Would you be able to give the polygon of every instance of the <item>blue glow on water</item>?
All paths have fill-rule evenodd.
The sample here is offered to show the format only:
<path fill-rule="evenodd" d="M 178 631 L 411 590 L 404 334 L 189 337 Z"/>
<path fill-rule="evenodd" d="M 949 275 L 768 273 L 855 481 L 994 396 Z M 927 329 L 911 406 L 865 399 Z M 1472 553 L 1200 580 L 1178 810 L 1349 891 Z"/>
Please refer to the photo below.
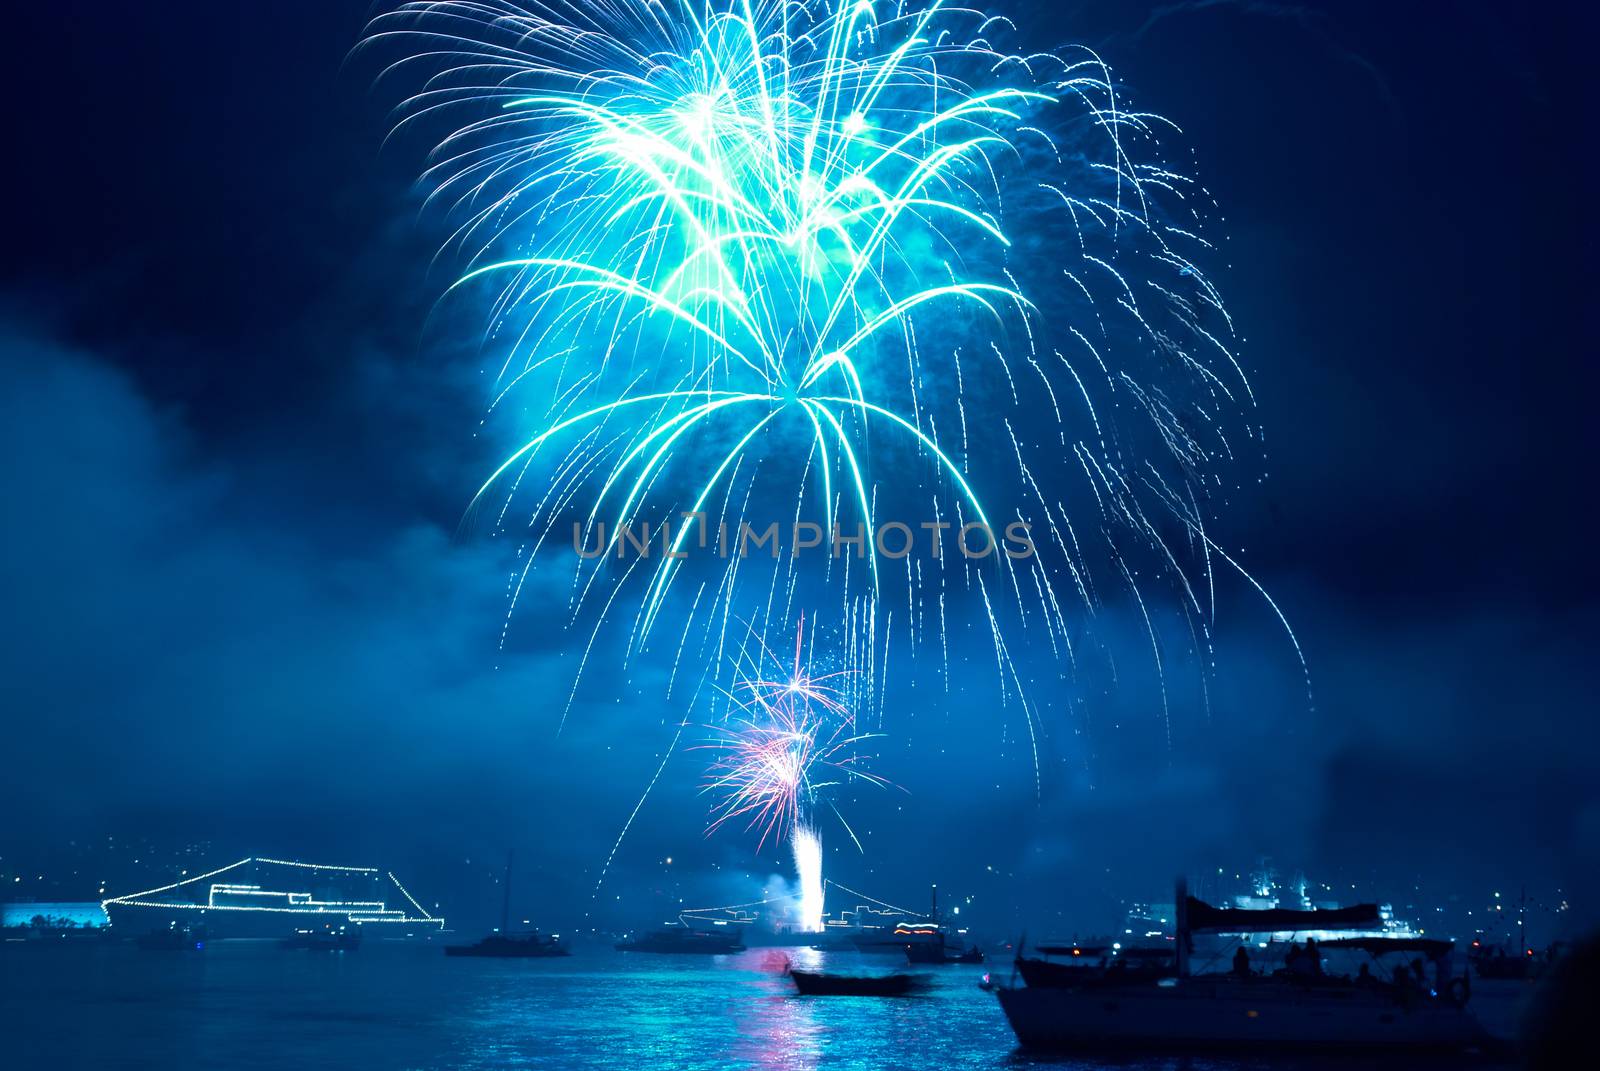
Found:
<path fill-rule="evenodd" d="M 559 1068 L 565 1071 L 708 1071 L 726 1069 L 907 1071 L 1032 1067 L 1213 1070 L 1307 1065 L 1167 1057 L 1146 1060 L 1038 1059 L 1019 1052 L 993 996 L 976 987 L 987 970 L 1004 980 L 1004 966 L 933 967 L 927 995 L 908 999 L 800 998 L 780 971 L 784 954 L 801 966 L 873 972 L 904 969 L 893 957 L 762 949 L 727 957 L 626 955 L 596 948 L 562 960 L 508 961 L 445 958 L 439 946 L 368 943 L 357 953 L 287 951 L 270 942 L 210 942 L 203 951 L 142 951 L 128 944 L 57 946 L 0 944 L 0 1027 L 8 1071 L 98 1067 L 196 1067 L 219 1071 L 266 1068 L 453 1069 Z"/>

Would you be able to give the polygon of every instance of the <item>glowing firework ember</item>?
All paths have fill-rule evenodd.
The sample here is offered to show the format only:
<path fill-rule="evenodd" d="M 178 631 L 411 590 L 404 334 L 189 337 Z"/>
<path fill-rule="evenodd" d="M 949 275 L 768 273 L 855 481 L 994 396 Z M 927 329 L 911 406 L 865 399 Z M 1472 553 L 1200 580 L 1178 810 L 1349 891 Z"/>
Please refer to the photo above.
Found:
<path fill-rule="evenodd" d="M 847 672 L 813 675 L 804 660 L 804 623 L 796 632 L 795 657 L 786 676 L 772 678 L 756 677 L 741 681 L 732 695 L 737 711 L 719 731 L 713 746 L 718 752 L 705 788 L 719 796 L 708 833 L 731 820 L 744 819 L 747 828 L 760 830 L 763 845 L 769 837 L 788 837 L 800 882 L 800 925 L 806 931 L 820 930 L 822 915 L 821 838 L 812 814 L 823 791 L 843 780 L 860 779 L 882 786 L 883 780 L 863 770 L 858 746 L 874 734 L 858 734 L 839 683 Z"/>
<path fill-rule="evenodd" d="M 490 288 L 499 408 L 517 398 L 535 425 L 477 494 L 505 522 L 519 495 L 533 499 L 512 610 L 542 546 L 565 541 L 557 520 L 575 518 L 574 542 L 600 551 L 577 561 L 571 614 L 588 611 L 596 640 L 630 582 L 640 596 L 628 645 L 635 651 L 667 620 L 679 659 L 717 665 L 743 584 L 763 593 L 762 628 L 791 620 L 798 556 L 773 557 L 767 575 L 742 555 L 687 562 L 711 525 L 815 511 L 825 528 L 863 526 L 869 548 L 882 516 L 927 518 L 913 532 L 1030 520 L 1039 553 L 973 565 L 945 554 L 838 556 L 806 577 L 837 595 L 852 665 L 886 659 L 889 633 L 938 636 L 946 681 L 952 620 L 972 621 L 991 638 L 995 676 L 1021 700 L 1036 768 L 1034 712 L 1002 622 L 1036 626 L 1057 658 L 1077 666 L 1083 649 L 1071 602 L 1093 617 L 1109 589 L 1126 591 L 1148 630 L 1158 672 L 1163 658 L 1143 585 L 1164 578 L 1201 662 L 1209 662 L 1218 563 L 1243 571 L 1212 537 L 1214 507 L 1239 480 L 1236 416 L 1252 404 L 1221 295 L 1203 270 L 1205 190 L 1165 161 L 1157 135 L 1171 124 L 1128 106 L 1108 67 L 1093 52 L 1006 52 L 1009 21 L 937 3 L 717 0 L 508 3 L 410 3 L 373 22 L 366 47 L 402 49 L 383 74 L 412 80 L 398 129 L 443 127 L 426 181 L 457 222 L 451 245 L 470 265 L 456 286 Z M 618 564 L 624 531 L 652 530 L 662 544 L 655 557 Z M 951 615 L 946 598 L 966 597 L 974 612 Z"/>

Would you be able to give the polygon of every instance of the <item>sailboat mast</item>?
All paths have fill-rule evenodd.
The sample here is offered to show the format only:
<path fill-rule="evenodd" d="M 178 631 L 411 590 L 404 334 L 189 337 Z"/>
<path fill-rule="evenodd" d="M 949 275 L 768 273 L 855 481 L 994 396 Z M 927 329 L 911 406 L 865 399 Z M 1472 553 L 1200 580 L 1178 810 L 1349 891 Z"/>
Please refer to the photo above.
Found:
<path fill-rule="evenodd" d="M 1527 957 L 1527 947 L 1525 928 L 1526 906 L 1526 888 L 1525 883 L 1521 889 L 1519 907 L 1519 940 L 1518 957 Z"/>
<path fill-rule="evenodd" d="M 500 932 L 504 935 L 509 934 L 509 926 L 511 895 L 511 880 L 514 851 L 509 849 L 503 877 L 503 900 Z"/>
<path fill-rule="evenodd" d="M 1190 939 L 1188 900 L 1188 886 L 1186 876 L 1180 875 L 1175 882 L 1175 895 L 1176 963 L 1177 973 L 1180 978 L 1187 977 L 1189 970 Z"/>

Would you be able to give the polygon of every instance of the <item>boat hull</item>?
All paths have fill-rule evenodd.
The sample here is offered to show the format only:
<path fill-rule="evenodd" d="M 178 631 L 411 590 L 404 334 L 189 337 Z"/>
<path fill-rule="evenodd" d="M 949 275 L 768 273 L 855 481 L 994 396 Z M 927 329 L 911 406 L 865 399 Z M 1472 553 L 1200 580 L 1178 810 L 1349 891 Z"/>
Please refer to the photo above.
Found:
<path fill-rule="evenodd" d="M 832 975 L 815 972 L 791 970 L 790 976 L 800 994 L 811 996 L 859 996 L 898 997 L 911 995 L 921 988 L 921 980 L 915 976 L 902 974 L 871 977 L 844 975 Z"/>
<path fill-rule="evenodd" d="M 559 945 L 536 945 L 528 943 L 513 942 L 502 945 L 450 945 L 445 947 L 445 955 L 452 957 L 499 958 L 525 959 L 534 958 L 557 958 L 569 956 L 571 951 Z"/>
<path fill-rule="evenodd" d="M 937 966 L 967 964 L 981 964 L 986 961 L 984 954 L 976 948 L 961 952 L 949 952 L 944 949 L 913 946 L 908 946 L 906 950 L 907 962 L 913 965 L 932 965 Z"/>
<path fill-rule="evenodd" d="M 614 945 L 617 951 L 665 954 L 724 955 L 745 952 L 745 946 L 737 934 L 727 934 L 721 931 L 705 931 L 679 927 L 666 930 L 643 934 Z"/>
<path fill-rule="evenodd" d="M 1485 1039 L 1474 1018 L 1462 1009 L 1441 1002 L 1419 1000 L 1407 1007 L 1387 994 L 1351 988 L 1320 990 L 1263 985 L 1206 983 L 1167 987 L 1151 985 L 1113 989 L 1022 988 L 997 990 L 1001 1006 L 1020 1043 L 1027 1048 L 1061 1051 L 1119 1049 L 1255 1049 L 1336 1048 L 1378 1050 L 1424 1049 L 1458 1051 L 1479 1045 Z"/>

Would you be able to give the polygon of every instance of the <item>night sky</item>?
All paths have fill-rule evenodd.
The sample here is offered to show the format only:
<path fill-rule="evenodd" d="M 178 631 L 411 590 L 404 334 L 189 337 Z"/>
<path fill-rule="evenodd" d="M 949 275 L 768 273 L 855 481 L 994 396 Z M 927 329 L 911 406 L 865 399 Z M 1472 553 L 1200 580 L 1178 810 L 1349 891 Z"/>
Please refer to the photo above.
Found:
<path fill-rule="evenodd" d="M 457 917 L 489 911 L 488 877 L 512 844 L 530 873 L 529 910 L 568 926 L 585 914 L 632 922 L 682 898 L 749 898 L 782 857 L 733 832 L 706 839 L 693 766 L 670 767 L 593 900 L 594 877 L 672 733 L 648 666 L 592 682 L 557 735 L 576 640 L 552 616 L 526 615 L 500 651 L 508 546 L 457 526 L 500 446 L 476 434 L 489 389 L 479 356 L 448 316 L 428 316 L 451 274 L 430 262 L 442 231 L 419 207 L 416 152 L 382 144 L 387 104 L 349 54 L 370 11 L 362 3 L 132 4 L 32 4 L 10 16 L 6 243 L 0 261 L 0 483 L 9 521 L 0 532 L 0 709 L 7 757 L 0 785 L 0 853 L 7 871 L 110 836 L 213 845 L 218 865 L 250 853 L 388 866 Z M 900 696 L 910 712 L 890 762 L 906 790 L 862 800 L 866 855 L 833 840 L 832 876 L 914 904 L 934 879 L 1004 926 L 1047 912 L 1110 919 L 1119 899 L 1157 897 L 1174 871 L 1247 868 L 1262 856 L 1318 879 L 1429 904 L 1519 886 L 1593 920 L 1600 852 L 1593 644 L 1600 635 L 1588 468 L 1593 449 L 1592 220 L 1580 158 L 1588 138 L 1576 24 L 1495 4 L 1193 2 L 1168 4 L 997 4 L 1047 43 L 1085 42 L 1112 63 L 1138 103 L 1175 120 L 1225 218 L 1227 294 L 1265 427 L 1268 478 L 1231 511 L 1229 539 L 1292 621 L 1309 661 L 1315 702 L 1273 616 L 1243 589 L 1224 600 L 1209 714 L 1179 688 L 1170 747 L 1151 718 L 1138 670 L 1102 704 L 1093 760 L 1048 769 L 1042 789 L 926 691 Z M 1144 635 L 1112 613 L 1102 627 L 1136 664 Z"/>

